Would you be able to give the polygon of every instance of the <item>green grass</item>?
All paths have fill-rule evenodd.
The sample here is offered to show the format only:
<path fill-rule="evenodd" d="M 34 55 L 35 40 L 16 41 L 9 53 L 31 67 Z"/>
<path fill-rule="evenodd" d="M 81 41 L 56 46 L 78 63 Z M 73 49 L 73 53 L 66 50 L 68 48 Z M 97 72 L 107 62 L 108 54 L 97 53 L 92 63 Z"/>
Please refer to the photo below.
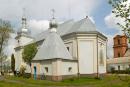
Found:
<path fill-rule="evenodd" d="M 20 77 L 6 77 L 6 79 L 2 81 L 0 81 L 0 87 L 42 87 L 51 86 L 49 87 L 56 86 L 74 86 L 72 87 L 76 86 L 81 87 L 81 86 L 90 87 L 130 87 L 128 84 L 130 83 L 130 80 L 126 81 L 122 81 L 125 80 L 127 79 L 125 78 L 129 79 L 128 78 L 130 79 L 130 76 L 125 77 L 121 77 L 121 79 L 119 79 L 119 77 L 115 75 L 109 75 L 111 76 L 106 76 L 101 79 L 90 78 L 88 77 L 83 77 L 79 79 L 77 78 L 73 78 L 61 81 L 62 82 L 57 82 L 45 80 L 39 80 L 27 79 Z"/>

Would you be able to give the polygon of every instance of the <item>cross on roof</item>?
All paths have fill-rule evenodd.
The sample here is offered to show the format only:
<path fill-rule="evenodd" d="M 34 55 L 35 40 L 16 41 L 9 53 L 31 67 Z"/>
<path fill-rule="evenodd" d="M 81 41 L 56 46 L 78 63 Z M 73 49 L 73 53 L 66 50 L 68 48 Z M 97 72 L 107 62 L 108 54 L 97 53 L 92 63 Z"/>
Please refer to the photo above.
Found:
<path fill-rule="evenodd" d="M 52 11 L 52 17 L 54 20 L 55 16 L 55 9 L 50 10 Z"/>

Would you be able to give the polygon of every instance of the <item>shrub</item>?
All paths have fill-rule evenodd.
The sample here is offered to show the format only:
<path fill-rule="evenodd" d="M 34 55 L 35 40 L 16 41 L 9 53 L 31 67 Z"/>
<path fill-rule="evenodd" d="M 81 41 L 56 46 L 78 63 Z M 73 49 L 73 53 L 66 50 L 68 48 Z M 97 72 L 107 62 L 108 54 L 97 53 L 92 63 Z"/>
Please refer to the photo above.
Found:
<path fill-rule="evenodd" d="M 22 65 L 20 68 L 20 75 L 23 76 L 24 76 L 26 68 Z"/>
<path fill-rule="evenodd" d="M 31 78 L 31 73 L 24 73 L 23 77 L 26 78 Z"/>

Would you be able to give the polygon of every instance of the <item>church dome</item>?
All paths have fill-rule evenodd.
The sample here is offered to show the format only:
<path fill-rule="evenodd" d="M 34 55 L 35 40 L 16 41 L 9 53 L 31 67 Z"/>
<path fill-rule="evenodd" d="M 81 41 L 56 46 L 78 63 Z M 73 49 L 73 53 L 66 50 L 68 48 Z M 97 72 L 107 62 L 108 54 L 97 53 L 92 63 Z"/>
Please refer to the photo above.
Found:
<path fill-rule="evenodd" d="M 24 28 L 22 30 L 23 33 L 28 33 L 28 29 Z"/>
<path fill-rule="evenodd" d="M 50 29 L 55 28 L 59 27 L 58 26 L 58 24 L 55 18 L 53 18 L 50 20 L 50 24 L 49 22 Z"/>

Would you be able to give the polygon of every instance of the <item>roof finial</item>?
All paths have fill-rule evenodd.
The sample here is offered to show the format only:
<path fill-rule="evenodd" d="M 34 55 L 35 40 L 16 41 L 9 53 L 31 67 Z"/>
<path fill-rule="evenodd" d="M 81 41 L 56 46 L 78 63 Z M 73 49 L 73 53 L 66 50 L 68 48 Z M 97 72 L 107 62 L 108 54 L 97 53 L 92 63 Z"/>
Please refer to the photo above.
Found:
<path fill-rule="evenodd" d="M 50 10 L 52 11 L 52 19 L 55 19 L 55 9 Z"/>
<path fill-rule="evenodd" d="M 21 9 L 23 10 L 22 21 L 22 32 L 26 32 L 26 34 L 28 30 L 27 27 L 27 20 L 25 14 L 25 8 Z"/>
<path fill-rule="evenodd" d="M 55 10 L 53 9 L 51 10 L 52 14 L 52 19 L 50 21 L 50 25 L 49 23 L 50 27 L 50 28 L 52 32 L 56 32 L 56 29 L 58 25 L 54 15 L 55 14 Z"/>
<path fill-rule="evenodd" d="M 25 8 L 21 9 L 23 10 L 23 13 L 22 18 L 25 18 Z"/>

